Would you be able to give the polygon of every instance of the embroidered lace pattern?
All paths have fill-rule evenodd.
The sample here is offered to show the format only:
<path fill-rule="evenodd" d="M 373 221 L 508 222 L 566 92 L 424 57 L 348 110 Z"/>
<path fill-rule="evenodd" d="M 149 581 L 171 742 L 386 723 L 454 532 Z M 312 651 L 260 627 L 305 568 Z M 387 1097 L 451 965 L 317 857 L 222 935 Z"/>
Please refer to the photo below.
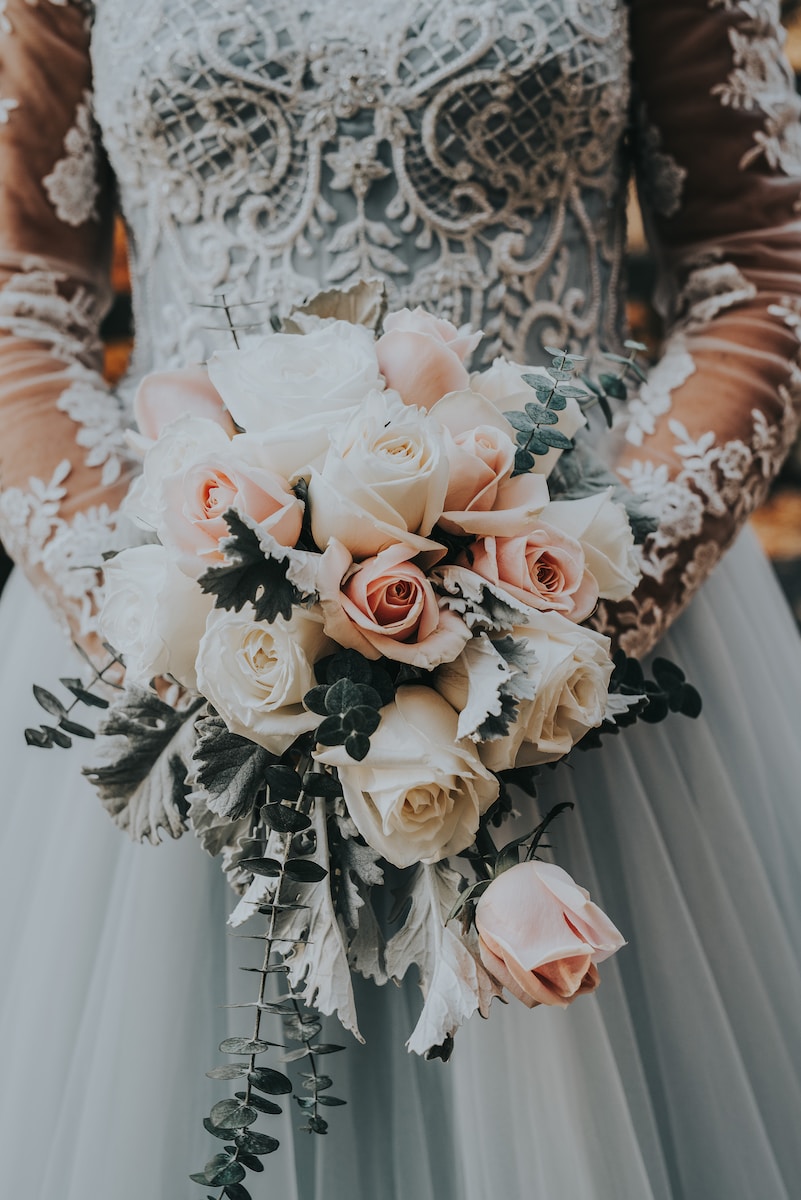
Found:
<path fill-rule="evenodd" d="M 660 527 L 644 549 L 645 584 L 634 605 L 598 617 L 623 632 L 629 650 L 647 647 L 692 594 L 765 487 L 789 441 L 797 407 L 798 258 L 777 249 L 798 194 L 798 105 L 782 58 L 775 6 L 765 0 L 604 0 L 377 0 L 371 5 L 327 0 L 99 0 L 90 11 L 66 0 L 0 0 L 0 43 L 35 38 L 35 20 L 80 39 L 91 10 L 91 60 L 53 139 L 47 170 L 33 183 L 50 203 L 51 243 L 36 250 L 63 261 L 61 234 L 96 228 L 107 206 L 94 153 L 89 91 L 129 227 L 137 334 L 134 377 L 149 369 L 202 361 L 227 334 L 211 331 L 205 303 L 220 290 L 256 323 L 322 285 L 342 285 L 367 274 L 386 278 L 394 305 L 421 305 L 484 330 L 483 359 L 503 353 L 519 361 L 542 362 L 546 343 L 593 355 L 618 341 L 627 152 L 629 21 L 642 101 L 639 141 L 654 231 L 664 251 L 663 294 L 672 331 L 662 359 L 630 409 L 624 476 L 659 509 Z M 52 411 L 71 420 L 79 455 L 52 453 L 48 469 L 4 492 L 1 514 L 18 554 L 53 572 L 89 563 L 89 531 L 105 537 L 113 506 L 97 499 L 97 489 L 121 487 L 118 409 L 97 378 L 92 343 L 102 308 L 96 278 L 76 253 L 68 268 L 14 269 L 0 277 L 5 299 L 0 330 L 16 345 L 38 344 L 50 379 L 54 355 L 61 371 Z M 769 177 L 772 232 L 732 227 L 701 194 L 713 185 L 708 162 L 730 145 L 738 150 L 733 169 L 723 154 L 727 188 L 759 212 L 754 190 Z M 750 394 L 732 388 L 710 344 L 755 327 L 768 330 L 769 352 L 751 352 L 749 336 L 738 341 Z M 0 162 L 5 128 L 24 129 L 37 97 L 8 89 L 0 98 Z M 84 627 L 96 601 L 92 579 L 73 572 L 52 589 L 78 606 Z M 697 118 L 722 130 L 702 159 L 687 131 Z M 688 85 L 678 96 L 663 85 L 680 62 Z M 720 51 L 698 57 L 699 28 Z"/>

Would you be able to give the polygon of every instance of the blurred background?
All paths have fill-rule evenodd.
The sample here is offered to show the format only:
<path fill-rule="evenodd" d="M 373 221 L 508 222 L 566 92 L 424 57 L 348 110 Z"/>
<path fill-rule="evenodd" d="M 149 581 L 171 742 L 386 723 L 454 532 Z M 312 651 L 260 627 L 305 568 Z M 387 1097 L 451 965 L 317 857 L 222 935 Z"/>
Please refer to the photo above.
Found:
<path fill-rule="evenodd" d="M 787 594 L 801 627 L 801 442 L 799 442 L 765 504 L 752 518 L 752 522 Z M 636 200 L 632 193 L 629 216 L 628 306 L 632 335 L 657 350 L 660 338 L 659 321 L 650 304 L 654 280 L 654 268 L 645 240 Z M 105 370 L 110 382 L 116 382 L 126 371 L 132 342 L 132 324 L 124 229 L 119 220 L 115 232 L 115 249 L 113 267 L 113 282 L 116 298 L 104 326 Z M 790 0 L 783 5 L 788 33 L 788 53 L 801 92 L 801 0 Z M 0 590 L 12 566 L 0 544 Z"/>

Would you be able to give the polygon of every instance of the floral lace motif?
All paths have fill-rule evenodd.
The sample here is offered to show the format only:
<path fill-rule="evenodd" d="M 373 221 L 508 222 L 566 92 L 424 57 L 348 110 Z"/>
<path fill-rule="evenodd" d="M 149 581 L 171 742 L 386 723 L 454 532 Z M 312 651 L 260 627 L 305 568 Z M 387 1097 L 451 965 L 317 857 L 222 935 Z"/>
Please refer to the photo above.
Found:
<path fill-rule="evenodd" d="M 85 91 L 83 101 L 76 110 L 75 123 L 66 135 L 64 143 L 65 155 L 43 181 L 43 185 L 59 219 L 72 226 L 78 226 L 98 217 L 97 200 L 99 195 L 98 172 L 98 148 L 97 135 L 92 114 L 92 97 L 90 92 Z"/>

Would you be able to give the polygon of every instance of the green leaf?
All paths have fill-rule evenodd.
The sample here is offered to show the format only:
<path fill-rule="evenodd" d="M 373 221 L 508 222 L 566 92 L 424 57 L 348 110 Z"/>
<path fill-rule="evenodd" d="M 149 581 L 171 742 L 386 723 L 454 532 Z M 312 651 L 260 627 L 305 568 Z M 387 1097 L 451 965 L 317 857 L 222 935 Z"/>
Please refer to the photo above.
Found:
<path fill-rule="evenodd" d="M 293 1062 L 299 1061 L 305 1057 L 309 1056 L 312 1052 L 310 1048 L 306 1046 L 302 1046 L 294 1050 L 288 1052 L 281 1056 L 280 1060 L 282 1064 L 289 1064 Z"/>
<path fill-rule="evenodd" d="M 244 1167 L 239 1163 L 233 1160 L 227 1153 L 221 1152 L 207 1163 L 205 1168 L 206 1182 L 212 1186 L 219 1186 L 237 1183 L 245 1178 L 246 1172 Z"/>
<path fill-rule="evenodd" d="M 345 1047 L 337 1044 L 323 1043 L 319 1044 L 316 1044 L 311 1047 L 314 1053 L 319 1055 L 336 1053 L 337 1052 L 344 1051 Z"/>
<path fill-rule="evenodd" d="M 337 798 L 342 795 L 342 786 L 338 778 L 326 772 L 319 772 L 309 771 L 303 778 L 303 786 L 307 796 L 329 798 Z"/>
<path fill-rule="evenodd" d="M 370 684 L 373 677 L 371 662 L 356 651 L 351 649 L 345 649 L 335 653 L 327 661 L 325 676 L 326 681 L 330 686 L 340 679 L 346 679 L 354 683 Z"/>
<path fill-rule="evenodd" d="M 224 1188 L 225 1196 L 230 1200 L 252 1200 L 250 1192 L 240 1183 L 230 1183 Z"/>
<path fill-rule="evenodd" d="M 265 823 L 272 829 L 280 833 L 297 833 L 309 828 L 311 824 L 310 818 L 305 814 L 295 809 L 279 803 L 264 805 L 261 811 Z"/>
<path fill-rule="evenodd" d="M 72 746 L 72 739 L 64 732 L 57 728 L 45 725 L 42 728 L 47 730 L 54 744 L 62 748 L 67 749 Z"/>
<path fill-rule="evenodd" d="M 278 1140 L 274 1137 L 261 1133 L 248 1131 L 238 1139 L 238 1145 L 247 1152 L 256 1155 L 266 1155 L 274 1152 L 279 1146 Z"/>
<path fill-rule="evenodd" d="M 322 684 L 311 689 L 304 695 L 303 700 L 304 705 L 311 711 L 319 715 L 323 716 L 327 715 L 326 698 L 329 689 L 327 684 Z"/>
<path fill-rule="evenodd" d="M 85 688 L 80 679 L 63 677 L 59 680 L 65 688 L 80 702 L 88 706 L 105 709 L 109 707 L 109 701 L 103 697 L 96 695 Z"/>
<path fill-rule="evenodd" d="M 346 739 L 344 744 L 346 751 L 350 757 L 357 761 L 362 761 L 369 754 L 370 744 L 369 737 L 363 733 L 351 733 Z"/>
<path fill-rule="evenodd" d="M 237 1037 L 223 1039 L 219 1046 L 220 1052 L 228 1054 L 260 1054 L 280 1044 L 259 1039 L 250 1039 Z"/>
<path fill-rule="evenodd" d="M 49 749 L 53 748 L 53 741 L 50 734 L 45 727 L 38 729 L 30 727 L 25 729 L 24 734 L 27 745 L 36 747 Z"/>
<path fill-rule="evenodd" d="M 252 1106 L 240 1104 L 236 1099 L 226 1099 L 218 1102 L 213 1106 L 210 1115 L 211 1123 L 219 1127 L 225 1126 L 230 1129 L 242 1128 L 255 1122 L 258 1118 L 258 1114 Z"/>
<path fill-rule="evenodd" d="M 303 883 L 316 883 L 325 878 L 328 873 L 326 869 L 312 859 L 295 858 L 287 860 L 284 869 L 286 877 L 296 882 Z"/>
<path fill-rule="evenodd" d="M 259 1158 L 240 1149 L 238 1159 L 248 1170 L 255 1172 L 262 1172 L 264 1169 L 264 1165 Z"/>
<path fill-rule="evenodd" d="M 252 1086 L 269 1095 L 279 1095 L 290 1094 L 293 1089 L 290 1079 L 284 1074 L 269 1068 L 255 1068 L 248 1077 Z"/>
<path fill-rule="evenodd" d="M 212 1069 L 206 1072 L 207 1077 L 218 1080 L 227 1080 L 239 1078 L 246 1074 L 249 1068 L 249 1064 L 245 1063 L 237 1064 L 225 1064 Z"/>
<path fill-rule="evenodd" d="M 534 427 L 531 419 L 523 413 L 518 411 L 513 410 L 504 412 L 503 415 L 512 426 L 515 429 L 527 435 Z"/>
<path fill-rule="evenodd" d="M 546 425 L 552 425 L 558 423 L 558 415 L 542 405 L 529 402 L 525 404 L 525 412 L 530 418 L 533 424 L 537 426 Z"/>
<path fill-rule="evenodd" d="M 315 732 L 316 740 L 322 745 L 338 745 L 342 743 L 347 735 L 343 725 L 341 716 L 328 716 L 317 728 Z"/>
<path fill-rule="evenodd" d="M 33 684 L 33 694 L 39 705 L 52 716 L 59 718 L 67 717 L 67 710 L 61 701 L 53 694 L 41 686 Z"/>
<path fill-rule="evenodd" d="M 343 717 L 343 726 L 350 733 L 360 733 L 368 736 L 377 729 L 381 719 L 379 713 L 376 709 L 363 706 L 358 706 L 348 710 Z"/>
<path fill-rule="evenodd" d="M 283 1111 L 279 1105 L 260 1096 L 251 1094 L 248 1104 L 266 1115 L 271 1115 L 275 1116 L 280 1115 Z M 246 1092 L 235 1092 L 237 1099 L 245 1100 Z"/>
<path fill-rule="evenodd" d="M 232 1129 L 228 1127 L 218 1127 L 213 1124 L 209 1117 L 204 1117 L 203 1122 L 204 1128 L 213 1136 L 225 1141 L 230 1141 L 234 1139 L 238 1131 Z"/>
<path fill-rule="evenodd" d="M 306 1090 L 317 1093 L 333 1086 L 333 1080 L 330 1076 L 308 1073 L 304 1073 L 301 1077 L 303 1082 L 303 1086 Z"/>
<path fill-rule="evenodd" d="M 278 860 L 270 858 L 249 858 L 241 861 L 239 865 L 243 870 L 251 872 L 255 875 L 276 878 L 280 876 L 282 872 L 282 865 Z"/>
<path fill-rule="evenodd" d="M 94 730 L 69 718 L 65 717 L 59 721 L 60 728 L 66 733 L 79 737 L 90 739 L 95 739 L 96 735 Z"/>
<path fill-rule="evenodd" d="M 557 429 L 545 428 L 540 428 L 536 437 L 548 447 L 553 447 L 565 450 L 571 448 L 573 443 L 571 439 Z"/>
<path fill-rule="evenodd" d="M 329 1106 L 343 1106 L 347 1103 L 345 1100 L 326 1094 L 320 1094 L 316 1097 L 318 1104 Z"/>
<path fill-rule="evenodd" d="M 311 1132 L 322 1135 L 327 1133 L 328 1129 L 328 1123 L 322 1118 L 318 1116 L 311 1116 L 309 1119 L 307 1128 Z"/>
<path fill-rule="evenodd" d="M 606 393 L 614 399 L 626 400 L 628 392 L 624 381 L 616 376 L 606 373 L 602 373 L 599 377 L 599 381 Z"/>
<path fill-rule="evenodd" d="M 686 679 L 685 673 L 675 664 L 669 660 L 662 657 L 658 657 L 653 660 L 652 668 L 654 679 L 665 691 L 669 692 L 685 683 Z"/>
<path fill-rule="evenodd" d="M 270 799 L 275 802 L 282 801 L 292 802 L 297 800 L 301 794 L 302 784 L 301 778 L 293 767 L 278 763 L 266 768 L 265 777 L 270 793 Z"/>

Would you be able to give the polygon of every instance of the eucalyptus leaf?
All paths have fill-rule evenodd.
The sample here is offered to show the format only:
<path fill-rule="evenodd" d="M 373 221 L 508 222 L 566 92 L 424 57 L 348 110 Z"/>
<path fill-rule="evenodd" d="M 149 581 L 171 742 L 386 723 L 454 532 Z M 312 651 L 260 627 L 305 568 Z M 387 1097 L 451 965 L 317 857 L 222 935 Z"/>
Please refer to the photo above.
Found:
<path fill-rule="evenodd" d="M 219 1049 L 222 1053 L 231 1054 L 260 1054 L 279 1044 L 261 1039 L 250 1039 L 238 1037 L 231 1037 L 223 1040 L 220 1044 Z"/>
<path fill-rule="evenodd" d="M 266 1155 L 272 1153 L 278 1148 L 279 1144 L 278 1140 L 274 1137 L 261 1133 L 248 1131 L 238 1139 L 238 1145 L 247 1152 L 256 1155 Z"/>
<path fill-rule="evenodd" d="M 286 877 L 296 882 L 305 883 L 314 883 L 319 882 L 327 876 L 328 872 L 323 866 L 313 860 L 295 858 L 287 860 L 284 869 Z"/>
<path fill-rule="evenodd" d="M 226 1153 L 222 1153 L 215 1156 L 205 1167 L 206 1180 L 212 1186 L 219 1186 L 238 1183 L 245 1178 L 246 1172 L 242 1164 L 234 1160 Z"/>
<path fill-rule="evenodd" d="M 276 1116 L 281 1114 L 283 1111 L 279 1105 L 258 1095 L 251 1095 L 248 1101 L 249 1106 L 257 1109 L 263 1114 Z M 240 1100 L 244 1100 L 246 1096 L 246 1092 L 236 1092 L 235 1095 Z"/>
<path fill-rule="evenodd" d="M 250 1192 L 240 1183 L 233 1183 L 225 1185 L 224 1193 L 228 1200 L 252 1200 Z"/>
<path fill-rule="evenodd" d="M 319 1104 L 333 1107 L 336 1106 L 344 1106 L 347 1102 L 340 1098 L 329 1095 L 324 1093 L 317 1095 L 316 1099 Z"/>
<path fill-rule="evenodd" d="M 259 1118 L 255 1108 L 249 1105 L 244 1105 L 233 1099 L 225 1099 L 216 1103 L 211 1110 L 210 1117 L 212 1124 L 219 1127 L 224 1126 L 229 1129 L 243 1128 L 255 1122 Z"/>
<path fill-rule="evenodd" d="M 248 1076 L 250 1083 L 260 1091 L 270 1095 L 279 1095 L 290 1094 L 293 1090 L 291 1080 L 282 1073 L 269 1068 L 255 1068 Z"/>
<path fill-rule="evenodd" d="M 273 878 L 279 877 L 282 872 L 282 865 L 278 860 L 270 858 L 250 858 L 242 860 L 240 865 L 243 870 L 251 872 L 256 875 Z"/>
<path fill-rule="evenodd" d="M 67 733 L 72 735 L 90 740 L 95 739 L 96 735 L 94 730 L 67 717 L 63 717 L 59 723 L 60 728 Z"/>
<path fill-rule="evenodd" d="M 300 796 L 302 787 L 302 780 L 295 769 L 282 763 L 278 763 L 269 766 L 264 773 L 269 792 L 271 802 L 285 801 L 292 802 L 296 801 Z"/>
<path fill-rule="evenodd" d="M 218 1127 L 213 1124 L 209 1117 L 204 1117 L 203 1122 L 204 1127 L 211 1135 L 224 1141 L 231 1142 L 239 1131 L 224 1126 Z"/>
<path fill-rule="evenodd" d="M 239 1078 L 246 1074 L 249 1068 L 249 1064 L 245 1063 L 237 1064 L 225 1064 L 214 1068 L 206 1072 L 207 1077 L 217 1080 L 227 1080 Z"/>
<path fill-rule="evenodd" d="M 34 683 L 33 688 L 33 694 L 39 705 L 52 716 L 58 718 L 67 717 L 67 711 L 63 703 L 54 695 L 46 689 Z"/>
<path fill-rule="evenodd" d="M 306 814 L 280 803 L 266 804 L 262 809 L 262 816 L 266 824 L 275 831 L 281 833 L 296 833 L 308 829 L 311 824 L 310 818 Z"/>

